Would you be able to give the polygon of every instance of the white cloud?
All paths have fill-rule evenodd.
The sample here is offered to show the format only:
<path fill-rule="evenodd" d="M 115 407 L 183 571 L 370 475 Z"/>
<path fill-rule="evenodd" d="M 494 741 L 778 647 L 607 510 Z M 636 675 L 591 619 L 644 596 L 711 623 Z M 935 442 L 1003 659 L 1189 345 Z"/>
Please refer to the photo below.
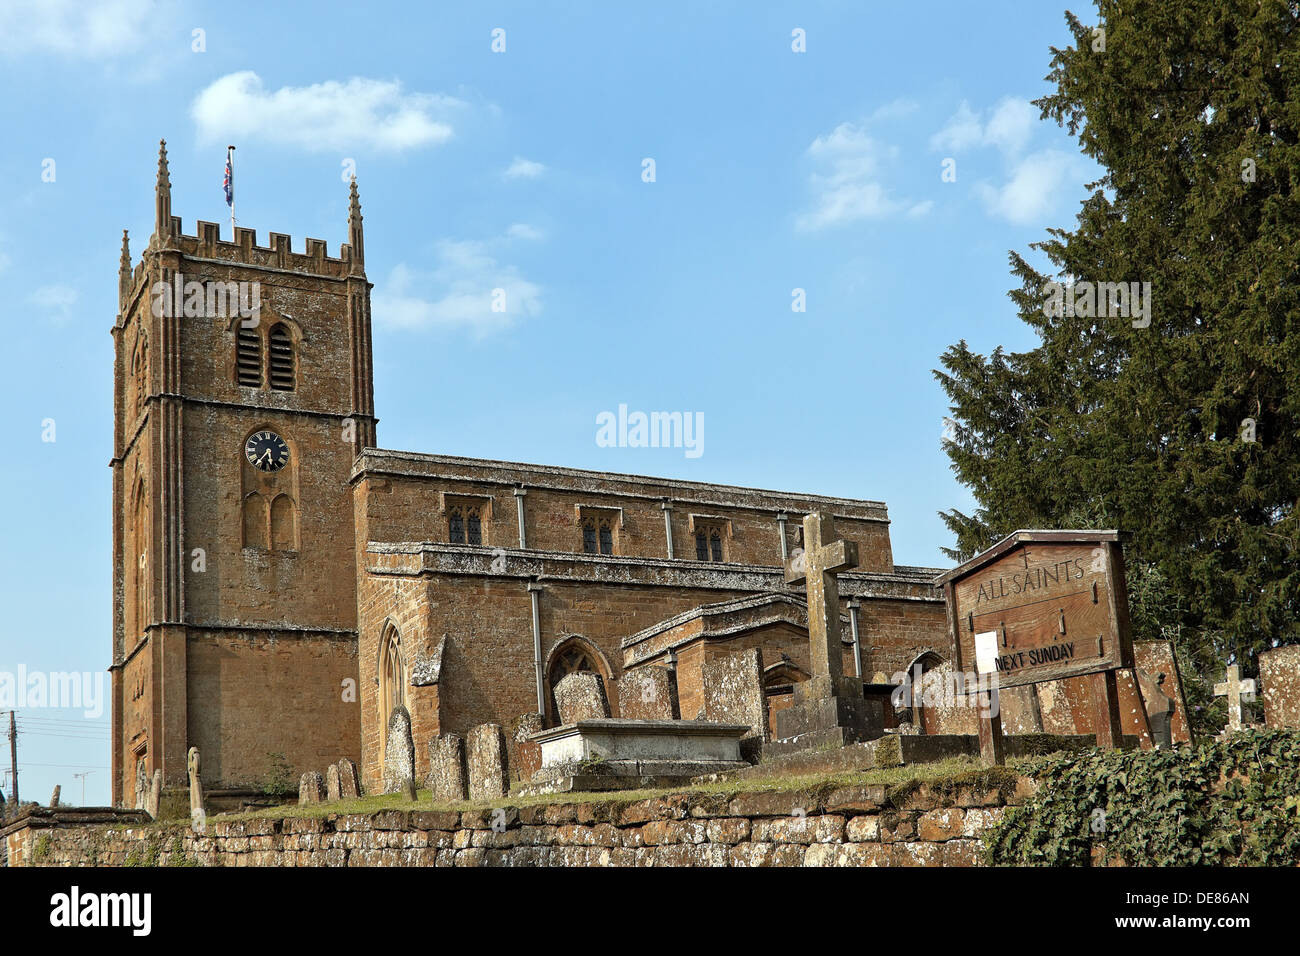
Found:
<path fill-rule="evenodd" d="M 1009 154 L 1017 154 L 1025 147 L 1038 119 L 1038 110 L 1026 100 L 1013 97 L 1004 97 L 990 112 L 987 122 L 982 121 L 980 114 L 974 112 L 965 100 L 960 103 L 957 110 L 939 131 L 930 138 L 931 149 L 959 151 L 975 147 L 994 146 Z"/>
<path fill-rule="evenodd" d="M 89 4 L 81 0 L 0 0 L 0 54 L 53 52 L 64 56 L 97 59 L 123 55 L 137 50 L 150 39 L 151 27 L 157 20 L 160 5 L 154 0 L 102 0 Z"/>
<path fill-rule="evenodd" d="M 400 263 L 392 270 L 386 283 L 376 283 L 371 314 L 379 324 L 399 329 L 418 330 L 433 328 L 470 331 L 477 339 L 507 329 L 521 319 L 539 315 L 542 308 L 540 287 L 522 276 L 516 267 L 498 262 L 494 251 L 506 240 L 441 240 L 436 247 L 436 262 L 431 270 L 423 272 Z M 494 311 L 494 304 L 504 304 L 504 311 Z"/>
<path fill-rule="evenodd" d="M 56 324 L 62 324 L 70 317 L 72 308 L 78 300 L 78 293 L 74 288 L 60 283 L 37 288 L 27 298 L 28 303 L 46 312 L 51 320 Z"/>
<path fill-rule="evenodd" d="M 544 164 L 516 156 L 511 164 L 502 174 L 506 179 L 514 179 L 518 178 L 531 179 L 539 177 L 546 169 Z"/>
<path fill-rule="evenodd" d="M 541 230 L 531 225 L 523 223 L 511 224 L 507 231 L 507 237 L 528 240 L 540 240 L 545 237 L 545 233 Z"/>
<path fill-rule="evenodd" d="M 0 273 L 6 270 L 10 264 L 11 260 L 3 251 L 0 251 Z"/>
<path fill-rule="evenodd" d="M 449 115 L 466 105 L 460 100 L 440 94 L 403 92 L 400 82 L 354 77 L 344 82 L 328 81 L 303 87 L 285 87 L 269 92 L 256 72 L 242 71 L 222 76 L 198 94 L 190 110 L 202 143 L 223 143 L 253 137 L 315 151 L 363 150 L 396 151 L 439 144 L 454 136 Z"/>
<path fill-rule="evenodd" d="M 1060 150 L 1048 149 L 1030 154 L 1013 167 L 1009 181 L 1002 187 L 996 188 L 984 183 L 977 184 L 976 190 L 990 212 L 1014 223 L 1040 225 L 1059 198 L 1063 186 L 1075 171 L 1077 158 Z"/>
<path fill-rule="evenodd" d="M 885 217 L 906 210 L 909 204 L 892 199 L 877 178 L 881 159 L 895 157 L 898 151 L 873 139 L 860 127 L 848 122 L 839 125 L 831 133 L 817 137 L 807 150 L 807 155 L 822 171 L 811 174 L 810 181 L 816 194 L 812 210 L 798 216 L 797 227 L 809 231 L 864 219 Z"/>

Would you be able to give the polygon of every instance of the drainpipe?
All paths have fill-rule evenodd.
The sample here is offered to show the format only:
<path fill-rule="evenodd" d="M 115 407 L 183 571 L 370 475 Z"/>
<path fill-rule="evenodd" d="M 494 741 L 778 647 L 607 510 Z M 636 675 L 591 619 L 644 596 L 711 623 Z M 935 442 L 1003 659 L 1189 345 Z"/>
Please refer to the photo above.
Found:
<path fill-rule="evenodd" d="M 526 489 L 522 487 L 517 487 L 513 493 L 517 502 L 518 533 L 519 545 L 520 549 L 526 549 L 525 510 L 525 497 L 527 493 Z"/>
<path fill-rule="evenodd" d="M 537 700 L 538 712 L 544 719 L 546 714 L 541 635 L 540 624 L 540 595 L 543 587 L 533 577 L 527 586 L 531 599 L 533 642 Z"/>
<path fill-rule="evenodd" d="M 777 519 L 779 526 L 779 530 L 781 553 L 782 565 L 784 566 L 788 560 L 787 527 L 787 521 L 788 517 L 786 513 L 782 511 L 777 513 Z"/>
<path fill-rule="evenodd" d="M 860 601 L 856 598 L 852 598 L 848 603 L 851 628 L 852 642 L 856 676 L 860 679 L 862 678 L 862 665 L 858 615 L 858 611 L 860 607 Z"/>
<path fill-rule="evenodd" d="M 668 557 L 671 559 L 675 558 L 673 537 L 671 520 L 672 504 L 671 499 L 666 499 L 660 504 L 664 514 L 664 521 L 665 527 Z"/>

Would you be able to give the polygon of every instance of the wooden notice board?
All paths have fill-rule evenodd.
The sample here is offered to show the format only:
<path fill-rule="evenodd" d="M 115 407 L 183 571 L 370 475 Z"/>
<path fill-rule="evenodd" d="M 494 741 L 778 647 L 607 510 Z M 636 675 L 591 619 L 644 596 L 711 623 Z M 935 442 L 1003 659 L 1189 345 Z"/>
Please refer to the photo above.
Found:
<path fill-rule="evenodd" d="M 1046 531 L 1016 531 L 985 552 L 942 576 L 957 671 L 996 674 L 998 687 L 1009 687 L 1133 667 L 1123 562 L 1118 531 Z"/>

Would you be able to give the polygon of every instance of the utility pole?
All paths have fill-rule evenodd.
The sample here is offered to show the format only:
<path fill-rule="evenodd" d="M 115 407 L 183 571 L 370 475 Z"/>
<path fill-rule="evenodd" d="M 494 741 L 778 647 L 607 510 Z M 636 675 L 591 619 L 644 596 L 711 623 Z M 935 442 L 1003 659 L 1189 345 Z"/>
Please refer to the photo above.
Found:
<path fill-rule="evenodd" d="M 19 803 L 18 774 L 17 751 L 16 742 L 17 736 L 15 722 L 15 712 L 11 709 L 9 724 L 9 735 L 11 756 L 12 778 L 12 800 L 16 807 Z"/>

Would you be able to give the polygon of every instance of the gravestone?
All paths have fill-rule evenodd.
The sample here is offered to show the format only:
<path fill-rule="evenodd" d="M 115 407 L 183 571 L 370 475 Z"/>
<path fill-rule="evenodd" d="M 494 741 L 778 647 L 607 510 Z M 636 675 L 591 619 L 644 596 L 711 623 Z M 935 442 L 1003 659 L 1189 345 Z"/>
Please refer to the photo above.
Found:
<path fill-rule="evenodd" d="M 415 800 L 416 795 L 415 766 L 415 752 L 409 713 L 404 706 L 399 705 L 393 709 L 388 725 L 383 769 L 384 793 L 406 793 L 409 799 Z"/>
<path fill-rule="evenodd" d="M 163 773 L 160 768 L 155 770 L 146 797 L 144 810 L 154 819 L 158 817 L 163 781 Z"/>
<path fill-rule="evenodd" d="M 52 794 L 49 806 L 53 808 L 58 808 L 61 794 L 61 785 L 56 785 L 52 793 Z"/>
<path fill-rule="evenodd" d="M 625 672 L 620 681 L 619 694 L 620 716 L 625 719 L 668 720 L 681 718 L 676 682 L 672 671 L 665 667 L 648 665 Z"/>
<path fill-rule="evenodd" d="M 142 758 L 137 760 L 137 768 L 134 791 L 135 800 L 134 809 L 144 809 L 145 803 L 145 795 L 147 791 L 147 774 L 145 760 Z"/>
<path fill-rule="evenodd" d="M 356 765 L 347 757 L 340 759 L 336 764 L 339 775 L 339 783 L 340 799 L 356 799 L 362 794 Z"/>
<path fill-rule="evenodd" d="M 1161 671 L 1153 680 L 1145 671 L 1137 670 L 1143 704 L 1146 711 L 1153 746 L 1157 749 L 1170 749 L 1173 745 L 1172 716 L 1175 709 L 1175 703 L 1172 697 L 1163 690 L 1167 675 Z"/>
<path fill-rule="evenodd" d="M 341 799 L 341 787 L 339 770 L 337 764 L 333 764 L 327 767 L 325 778 L 325 786 L 326 800 L 330 802 L 335 802 Z"/>
<path fill-rule="evenodd" d="M 605 718 L 610 718 L 610 708 L 602 680 L 599 675 L 589 672 L 576 672 L 565 677 L 555 685 L 554 694 L 561 726 L 583 720 Z"/>
<path fill-rule="evenodd" d="M 763 662 L 761 649 L 751 648 L 725 657 L 707 661 L 703 664 L 701 677 L 704 701 L 704 720 L 715 723 L 747 725 L 751 730 L 740 742 L 741 758 L 754 763 L 762 756 L 764 743 L 768 736 L 768 704 L 763 682 Z"/>
<path fill-rule="evenodd" d="M 528 781 L 541 766 L 541 748 L 539 743 L 531 739 L 533 735 L 541 732 L 544 728 L 543 715 L 534 712 L 521 715 L 510 722 L 507 735 L 509 764 L 512 778 L 517 780 Z"/>
<path fill-rule="evenodd" d="M 190 747 L 187 756 L 187 763 L 190 799 L 190 812 L 192 821 L 205 816 L 203 790 L 201 781 L 200 764 L 200 754 L 197 747 Z"/>
<path fill-rule="evenodd" d="M 324 782 L 321 775 L 318 771 L 309 771 L 302 774 L 300 780 L 298 804 L 303 805 L 322 803 L 325 798 Z"/>
<path fill-rule="evenodd" d="M 448 733 L 434 737 L 428 743 L 430 768 L 429 787 L 434 802 L 459 802 L 468 798 L 465 746 L 460 735 Z"/>
<path fill-rule="evenodd" d="M 1228 705 L 1228 722 L 1224 732 L 1228 733 L 1248 729 L 1248 717 L 1247 706 L 1254 701 L 1256 692 L 1256 683 L 1254 679 L 1241 679 L 1239 666 L 1234 664 L 1227 667 L 1225 671 L 1225 681 L 1214 686 L 1215 697 L 1226 697 Z"/>
<path fill-rule="evenodd" d="M 504 797 L 509 791 L 508 758 L 504 732 L 498 724 L 489 723 L 474 727 L 469 733 L 466 748 L 469 799 L 474 800 L 490 800 Z"/>
<path fill-rule="evenodd" d="M 1260 678 L 1262 686 L 1261 694 L 1266 726 L 1271 729 L 1300 730 L 1300 644 L 1263 651 L 1259 656 Z"/>
<path fill-rule="evenodd" d="M 844 676 L 837 572 L 859 566 L 857 543 L 834 539 L 834 527 L 830 513 L 816 512 L 807 515 L 803 521 L 805 549 L 794 553 L 786 566 L 785 579 L 788 585 L 805 584 L 808 608 L 811 677 L 794 685 L 794 703 L 776 714 L 776 738 L 772 750 L 779 753 L 826 746 L 837 747 L 883 736 L 883 714 L 868 707 L 861 679 Z"/>

